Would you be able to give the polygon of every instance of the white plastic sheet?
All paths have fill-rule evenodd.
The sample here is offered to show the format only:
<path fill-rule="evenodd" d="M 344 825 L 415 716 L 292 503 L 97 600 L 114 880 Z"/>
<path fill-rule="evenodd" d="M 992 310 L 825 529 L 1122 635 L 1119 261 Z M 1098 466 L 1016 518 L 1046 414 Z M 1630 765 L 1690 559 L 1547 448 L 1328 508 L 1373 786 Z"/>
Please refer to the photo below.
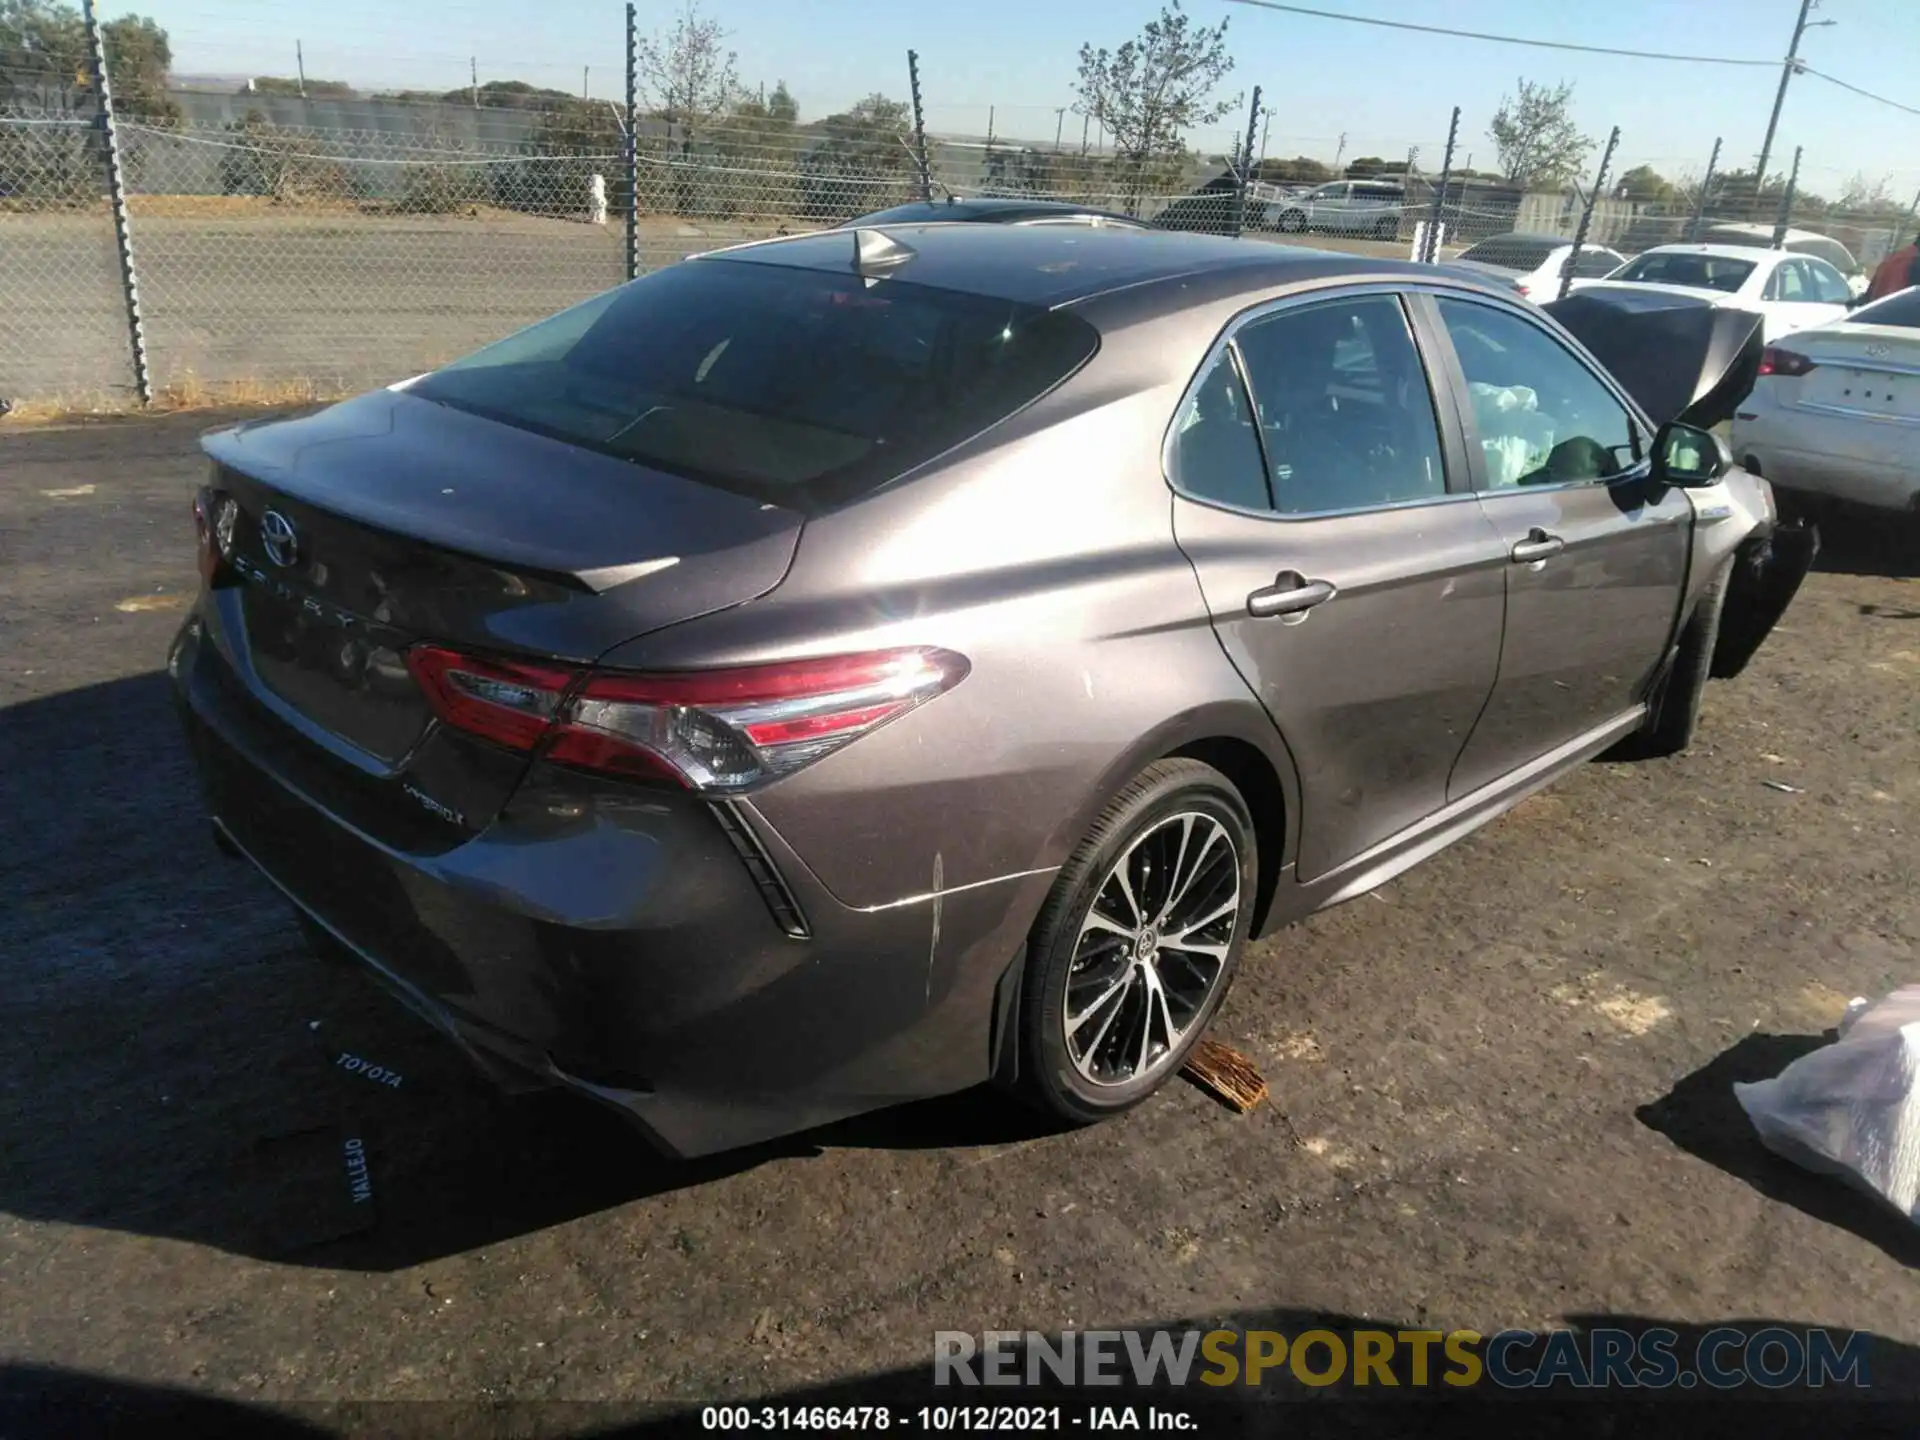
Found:
<path fill-rule="evenodd" d="M 1795 1060 L 1775 1079 L 1733 1086 L 1737 1097 L 1768 1149 L 1813 1171 L 1838 1176 L 1876 1195 L 1914 1223 L 1920 1224 L 1920 985 L 1898 990 L 1876 1002 L 1853 1000 L 1840 1024 L 1838 1041 Z"/>

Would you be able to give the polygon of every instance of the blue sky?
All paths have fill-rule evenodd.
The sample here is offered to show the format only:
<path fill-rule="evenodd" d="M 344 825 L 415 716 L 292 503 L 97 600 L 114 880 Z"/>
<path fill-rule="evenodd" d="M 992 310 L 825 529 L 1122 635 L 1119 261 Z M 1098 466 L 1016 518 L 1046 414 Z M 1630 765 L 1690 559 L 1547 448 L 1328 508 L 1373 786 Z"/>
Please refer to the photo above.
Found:
<path fill-rule="evenodd" d="M 1716 134 L 1726 137 L 1725 164 L 1748 165 L 1759 147 L 1779 70 L 1631 60 L 1406 33 L 1256 9 L 1219 0 L 1188 0 L 1188 9 L 1204 23 L 1231 16 L 1232 92 L 1261 84 L 1272 112 L 1266 153 L 1333 159 L 1345 134 L 1345 155 L 1402 156 L 1418 144 L 1423 165 L 1438 164 L 1451 106 L 1462 105 L 1462 148 L 1483 168 L 1493 160 L 1486 123 L 1515 78 L 1576 82 L 1577 114 L 1593 134 L 1620 124 L 1624 167 L 1645 161 L 1669 172 L 1701 166 Z M 880 0 L 705 0 L 702 8 L 730 28 L 744 82 L 786 80 L 808 117 L 829 113 L 873 90 L 906 97 L 905 50 L 919 50 L 930 129 L 982 134 L 991 116 L 996 134 L 1050 141 L 1072 91 L 1080 43 L 1119 45 L 1158 9 L 1158 0 L 984 0 L 925 10 Z M 293 73 L 295 39 L 304 43 L 308 76 L 343 79 L 362 87 L 448 87 L 465 83 L 471 54 L 483 78 L 516 78 L 575 90 L 586 77 L 593 95 L 618 94 L 623 48 L 619 0 L 401 0 L 333 0 L 312 10 L 283 0 L 137 0 L 172 34 L 179 73 Z M 1308 0 L 1319 8 L 1576 43 L 1777 61 L 1783 56 L 1799 0 L 1611 0 L 1603 5 L 1534 0 Z M 1832 194 L 1855 172 L 1888 179 L 1903 197 L 1920 187 L 1920 119 L 1803 75 L 1793 81 L 1774 154 L 1783 169 L 1797 144 L 1806 148 L 1802 183 Z M 1801 52 L 1807 63 L 1861 87 L 1920 107 L 1920 0 L 1821 0 L 1814 17 L 1838 23 L 1809 31 Z M 641 28 L 664 26 L 675 12 L 668 0 L 640 4 Z M 1232 129 L 1224 124 L 1193 143 L 1224 150 Z M 1068 113 L 1064 130 L 1077 139 L 1079 119 Z"/>

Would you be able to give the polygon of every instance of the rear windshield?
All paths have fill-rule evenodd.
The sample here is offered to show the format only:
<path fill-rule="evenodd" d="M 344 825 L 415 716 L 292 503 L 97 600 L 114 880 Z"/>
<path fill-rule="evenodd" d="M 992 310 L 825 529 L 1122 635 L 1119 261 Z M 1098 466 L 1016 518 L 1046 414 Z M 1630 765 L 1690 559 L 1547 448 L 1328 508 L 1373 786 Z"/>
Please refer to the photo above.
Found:
<path fill-rule="evenodd" d="M 1461 260 L 1478 262 L 1517 270 L 1530 271 L 1538 268 L 1560 247 L 1558 243 L 1523 239 L 1495 237 L 1472 246 L 1456 258 Z"/>
<path fill-rule="evenodd" d="M 1852 311 L 1845 319 L 1845 323 L 1851 323 L 1920 328 L 1920 285 L 1896 293 Z"/>
<path fill-rule="evenodd" d="M 1098 349 L 1097 332 L 1077 316 L 884 278 L 870 288 L 862 277 L 715 258 L 673 265 L 579 305 L 420 379 L 408 393 L 504 423 L 808 512 L 857 498 L 1023 408 L 1074 371 Z"/>
<path fill-rule="evenodd" d="M 1649 253 L 1631 262 L 1610 278 L 1619 280 L 1717 290 L 1729 293 L 1737 292 L 1755 269 L 1755 263 L 1735 258 L 1694 253 Z"/>

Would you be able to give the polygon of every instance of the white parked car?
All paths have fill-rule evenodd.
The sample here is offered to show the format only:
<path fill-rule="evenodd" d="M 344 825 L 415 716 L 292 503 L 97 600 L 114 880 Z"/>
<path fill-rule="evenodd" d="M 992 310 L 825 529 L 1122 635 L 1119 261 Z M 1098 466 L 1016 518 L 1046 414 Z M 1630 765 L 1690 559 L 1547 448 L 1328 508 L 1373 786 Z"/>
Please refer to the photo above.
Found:
<path fill-rule="evenodd" d="M 1799 254 L 1812 255 L 1831 264 L 1847 277 L 1851 291 L 1857 296 L 1868 288 L 1870 277 L 1847 247 L 1835 238 L 1811 231 L 1789 228 L 1783 234 L 1778 248 Z M 1729 223 L 1710 227 L 1695 238 L 1708 244 L 1727 244 L 1750 248 L 1773 249 L 1775 228 L 1771 225 L 1750 223 Z"/>
<path fill-rule="evenodd" d="M 1487 277 L 1509 281 L 1519 294 L 1536 302 L 1553 300 L 1559 296 L 1563 270 L 1574 249 L 1572 243 L 1563 237 L 1516 232 L 1484 238 L 1446 263 L 1470 269 Z M 1585 244 L 1573 270 L 1574 279 L 1606 277 L 1627 262 L 1624 256 L 1599 244 Z"/>
<path fill-rule="evenodd" d="M 1790 345 L 1768 346 L 1753 391 L 1736 412 L 1729 442 L 1748 470 L 1765 476 L 1785 500 L 1815 496 L 1890 511 L 1920 514 L 1920 287 L 1913 287 L 1858 309 L 1842 321 L 1793 334 Z"/>
<path fill-rule="evenodd" d="M 1768 343 L 1788 334 L 1845 318 L 1854 294 L 1841 270 L 1818 257 L 1781 250 L 1761 250 L 1747 246 L 1700 243 L 1664 245 L 1647 250 L 1601 280 L 1577 282 L 1575 287 L 1629 285 L 1679 291 L 1763 314 Z"/>

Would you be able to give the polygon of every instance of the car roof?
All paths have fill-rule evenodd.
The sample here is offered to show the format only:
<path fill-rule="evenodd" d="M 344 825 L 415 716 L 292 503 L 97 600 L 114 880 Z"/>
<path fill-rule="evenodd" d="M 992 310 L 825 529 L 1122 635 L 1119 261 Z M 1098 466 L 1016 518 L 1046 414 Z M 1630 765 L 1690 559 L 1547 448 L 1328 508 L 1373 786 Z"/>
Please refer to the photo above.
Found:
<path fill-rule="evenodd" d="M 894 267 L 875 272 L 930 286 L 1045 307 L 1066 306 L 1117 290 L 1158 285 L 1168 290 L 1168 312 L 1193 302 L 1180 283 L 1193 276 L 1243 276 L 1245 291 L 1335 276 L 1432 276 L 1435 268 L 1269 242 L 1156 230 L 1129 231 L 1057 227 L 942 223 L 875 227 L 889 239 L 911 248 L 913 256 Z M 851 271 L 856 257 L 855 231 L 843 229 L 755 242 L 695 257 L 691 263 L 755 263 L 842 272 Z"/>
<path fill-rule="evenodd" d="M 1760 257 L 1770 255 L 1782 258 L 1806 258 L 1798 255 L 1789 256 L 1787 252 L 1767 250 L 1735 244 L 1691 243 L 1673 243 L 1650 247 L 1640 254 L 1693 254 L 1758 263 Z"/>
<path fill-rule="evenodd" d="M 1140 225 L 1148 222 L 1113 211 L 1067 202 L 1015 197 L 957 197 L 952 200 L 913 202 L 875 212 L 848 222 L 848 226 L 901 224 L 923 222 L 1009 222 L 1018 218 L 1093 216 Z"/>

